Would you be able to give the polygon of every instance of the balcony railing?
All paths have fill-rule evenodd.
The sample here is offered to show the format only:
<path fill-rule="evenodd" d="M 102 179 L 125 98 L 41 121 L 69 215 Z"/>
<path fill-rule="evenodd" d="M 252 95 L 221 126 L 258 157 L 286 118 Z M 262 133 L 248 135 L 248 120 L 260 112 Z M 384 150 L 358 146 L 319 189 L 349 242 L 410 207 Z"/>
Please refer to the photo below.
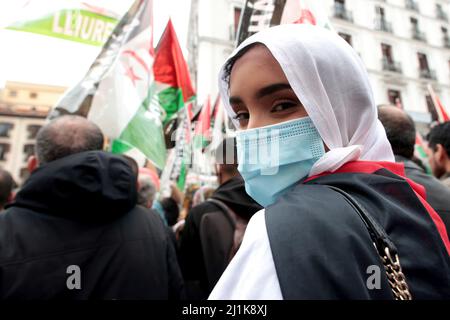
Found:
<path fill-rule="evenodd" d="M 407 9 L 419 12 L 419 10 L 418 3 L 416 1 L 412 0 L 406 0 L 405 5 Z"/>
<path fill-rule="evenodd" d="M 384 71 L 396 72 L 397 73 L 402 73 L 402 68 L 400 63 L 389 59 L 385 57 L 382 60 L 382 66 Z"/>
<path fill-rule="evenodd" d="M 412 30 L 412 38 L 416 40 L 426 42 L 426 38 L 425 33 L 420 31 L 421 30 L 413 29 Z"/>
<path fill-rule="evenodd" d="M 393 32 L 392 25 L 389 21 L 388 23 L 384 18 L 376 18 L 375 21 L 375 28 L 376 30 L 386 32 L 391 33 Z"/>
<path fill-rule="evenodd" d="M 334 13 L 334 17 L 340 19 L 348 21 L 353 23 L 353 14 L 342 5 L 337 3 L 336 2 L 333 8 Z"/>
<path fill-rule="evenodd" d="M 420 78 L 426 79 L 435 80 L 437 79 L 435 70 L 427 69 L 419 69 L 419 74 Z"/>
<path fill-rule="evenodd" d="M 438 9 L 436 12 L 436 14 L 437 18 L 441 20 L 449 22 L 448 21 L 448 17 L 447 13 L 442 10 L 443 9 Z"/>

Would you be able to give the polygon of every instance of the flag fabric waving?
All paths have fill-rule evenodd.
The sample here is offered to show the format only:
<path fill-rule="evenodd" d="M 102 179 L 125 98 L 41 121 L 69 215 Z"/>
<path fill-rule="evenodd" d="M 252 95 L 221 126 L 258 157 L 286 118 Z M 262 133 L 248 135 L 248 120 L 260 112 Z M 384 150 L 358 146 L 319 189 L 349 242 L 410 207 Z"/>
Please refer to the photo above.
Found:
<path fill-rule="evenodd" d="M 198 148 L 201 149 L 205 147 L 209 144 L 211 137 L 211 107 L 210 96 L 208 95 L 207 99 L 200 112 L 200 114 L 195 126 L 194 137 L 194 148 Z"/>
<path fill-rule="evenodd" d="M 450 118 L 445 109 L 439 98 L 433 89 L 431 85 L 429 83 L 427 87 L 432 99 L 434 107 L 437 113 L 439 119 L 438 120 L 439 123 L 450 121 Z"/>
<path fill-rule="evenodd" d="M 195 92 L 190 78 L 189 71 L 180 46 L 171 20 L 169 19 L 167 26 L 156 49 L 153 69 L 160 105 L 165 113 L 163 121 L 164 124 L 171 120 L 178 111 L 183 108 L 184 104 L 191 100 L 195 97 Z"/>
<path fill-rule="evenodd" d="M 104 46 L 101 52 L 82 81 L 66 93 L 57 104 L 57 108 L 52 112 L 51 117 L 66 113 L 79 114 L 86 116 L 100 127 L 111 142 L 112 152 L 119 153 L 138 151 L 160 168 L 164 167 L 166 155 L 165 143 L 160 119 L 161 115 L 158 101 L 155 96 L 154 76 L 152 71 L 153 57 L 153 45 L 152 0 L 136 0 L 121 20 Z"/>

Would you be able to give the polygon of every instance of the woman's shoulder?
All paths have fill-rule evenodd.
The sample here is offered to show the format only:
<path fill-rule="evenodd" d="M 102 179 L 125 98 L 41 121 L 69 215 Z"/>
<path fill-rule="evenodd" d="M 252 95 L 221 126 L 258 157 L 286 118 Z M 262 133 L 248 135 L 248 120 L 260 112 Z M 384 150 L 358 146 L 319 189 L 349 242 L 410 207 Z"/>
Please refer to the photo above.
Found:
<path fill-rule="evenodd" d="M 276 203 L 266 208 L 266 220 L 271 220 L 276 216 L 276 222 L 281 223 L 285 218 L 288 224 L 296 222 L 302 225 L 308 224 L 308 228 L 317 223 L 322 227 L 328 226 L 334 228 L 338 225 L 343 225 L 352 222 L 360 222 L 360 227 L 364 225 L 360 221 L 357 214 L 348 202 L 338 193 L 325 185 L 309 184 L 304 185 L 299 185 L 278 199 Z"/>

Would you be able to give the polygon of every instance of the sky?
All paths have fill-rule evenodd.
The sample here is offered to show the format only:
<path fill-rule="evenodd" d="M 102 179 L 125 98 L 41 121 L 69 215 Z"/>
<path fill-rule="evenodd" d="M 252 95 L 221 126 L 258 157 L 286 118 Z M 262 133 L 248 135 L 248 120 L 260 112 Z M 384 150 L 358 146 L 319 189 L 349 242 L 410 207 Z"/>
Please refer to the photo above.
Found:
<path fill-rule="evenodd" d="M 99 52 L 100 48 L 71 41 L 19 31 L 5 30 L 4 27 L 25 17 L 37 16 L 57 7 L 54 4 L 70 7 L 70 3 L 88 2 L 90 4 L 106 8 L 120 15 L 126 12 L 133 0 L 38 0 L 0 0 L 0 88 L 4 86 L 5 80 L 45 84 L 69 87 L 76 84 L 83 76 Z M 185 55 L 187 55 L 186 45 L 187 41 L 190 4 L 190 0 L 153 0 L 154 5 L 154 45 L 156 46 L 170 16 Z"/>

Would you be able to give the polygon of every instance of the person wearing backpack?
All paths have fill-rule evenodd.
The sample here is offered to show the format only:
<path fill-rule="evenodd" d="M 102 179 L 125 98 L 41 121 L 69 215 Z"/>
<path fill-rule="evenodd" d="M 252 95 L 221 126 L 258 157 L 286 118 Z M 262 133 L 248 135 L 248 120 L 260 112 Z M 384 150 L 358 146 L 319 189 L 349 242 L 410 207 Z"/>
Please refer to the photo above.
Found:
<path fill-rule="evenodd" d="M 180 265 L 185 282 L 188 299 L 206 299 L 238 248 L 247 224 L 252 215 L 263 208 L 246 193 L 244 182 L 237 169 L 237 156 L 235 139 L 228 138 L 223 140 L 216 150 L 216 164 L 219 186 L 209 199 L 192 208 L 187 217 L 183 232 L 180 239 L 179 254 Z"/>

